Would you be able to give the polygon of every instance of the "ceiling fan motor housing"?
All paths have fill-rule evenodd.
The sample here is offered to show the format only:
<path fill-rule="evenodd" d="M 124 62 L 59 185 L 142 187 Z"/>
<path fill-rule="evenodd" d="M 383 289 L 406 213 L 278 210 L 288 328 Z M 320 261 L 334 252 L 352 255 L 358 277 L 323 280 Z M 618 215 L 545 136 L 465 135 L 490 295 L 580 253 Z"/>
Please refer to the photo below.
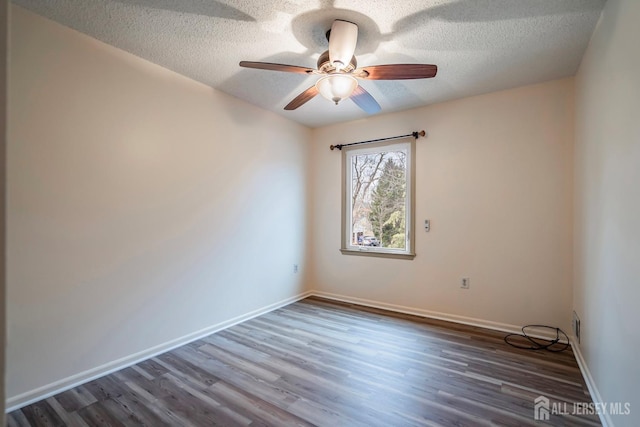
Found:
<path fill-rule="evenodd" d="M 317 68 L 320 72 L 329 74 L 335 72 L 336 72 L 336 67 L 331 63 L 329 55 L 329 51 L 328 50 L 323 53 L 319 56 L 317 63 Z M 341 71 L 347 73 L 351 72 L 357 68 L 357 61 L 354 55 L 351 60 Z"/>

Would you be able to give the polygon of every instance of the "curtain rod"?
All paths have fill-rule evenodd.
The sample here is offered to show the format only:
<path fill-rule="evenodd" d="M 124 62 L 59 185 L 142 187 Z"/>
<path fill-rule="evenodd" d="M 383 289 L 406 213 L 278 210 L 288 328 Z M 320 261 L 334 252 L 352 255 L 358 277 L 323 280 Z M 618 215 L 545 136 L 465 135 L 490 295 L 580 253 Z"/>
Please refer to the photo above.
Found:
<path fill-rule="evenodd" d="M 419 131 L 415 131 L 409 134 L 391 137 L 382 138 L 378 139 L 363 141 L 345 144 L 330 145 L 330 149 L 332 151 L 336 148 L 341 151 L 343 147 L 355 145 L 371 143 L 378 142 L 395 139 L 403 138 L 407 137 L 412 136 L 416 139 L 420 137 L 424 137 L 427 133 L 423 130 Z"/>

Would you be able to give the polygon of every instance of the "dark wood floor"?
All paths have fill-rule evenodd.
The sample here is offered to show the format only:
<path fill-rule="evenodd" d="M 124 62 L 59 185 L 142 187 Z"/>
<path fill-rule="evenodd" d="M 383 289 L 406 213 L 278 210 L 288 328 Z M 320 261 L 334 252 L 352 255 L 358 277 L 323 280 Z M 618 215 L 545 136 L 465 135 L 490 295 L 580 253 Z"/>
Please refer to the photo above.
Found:
<path fill-rule="evenodd" d="M 503 334 L 495 331 L 403 315 L 315 298 L 308 298 L 146 361 L 10 413 L 8 426 L 41 426 L 45 425 L 102 426 L 142 425 L 153 426 L 266 426 L 432 426 L 534 425 L 533 401 L 542 394 L 555 402 L 591 402 L 571 349 L 562 353 L 535 352 L 512 349 L 503 342 Z M 551 414 L 548 425 L 600 425 L 596 416 L 580 417 Z"/>

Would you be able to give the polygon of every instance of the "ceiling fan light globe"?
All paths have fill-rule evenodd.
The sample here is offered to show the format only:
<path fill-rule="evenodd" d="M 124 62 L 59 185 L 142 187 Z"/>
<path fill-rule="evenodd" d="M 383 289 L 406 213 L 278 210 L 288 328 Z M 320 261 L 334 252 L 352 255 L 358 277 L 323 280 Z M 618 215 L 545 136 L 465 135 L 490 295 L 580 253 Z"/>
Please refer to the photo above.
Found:
<path fill-rule="evenodd" d="M 316 87 L 321 95 L 325 98 L 337 104 L 343 99 L 348 98 L 352 95 L 353 91 L 358 87 L 358 81 L 352 76 L 344 74 L 332 74 L 319 79 L 316 84 Z"/>

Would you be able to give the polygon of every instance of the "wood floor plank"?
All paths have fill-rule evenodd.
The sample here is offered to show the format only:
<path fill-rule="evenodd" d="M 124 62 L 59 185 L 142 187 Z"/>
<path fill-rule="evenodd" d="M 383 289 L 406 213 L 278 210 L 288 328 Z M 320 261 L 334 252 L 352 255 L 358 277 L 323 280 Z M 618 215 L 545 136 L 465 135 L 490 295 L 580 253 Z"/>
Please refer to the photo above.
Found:
<path fill-rule="evenodd" d="M 8 427 L 27 427 L 31 426 L 31 424 L 24 414 L 20 408 L 8 414 L 6 418 Z"/>
<path fill-rule="evenodd" d="M 313 425 L 284 409 L 259 398 L 249 391 L 243 390 L 236 387 L 223 381 L 220 381 L 210 387 L 213 394 L 220 400 L 226 403 L 227 406 L 234 409 L 235 411 L 245 413 L 248 417 L 252 419 L 252 426 L 264 425 L 269 426 L 296 426 L 305 427 Z M 291 405 L 286 405 L 287 409 Z"/>
<path fill-rule="evenodd" d="M 55 398 L 51 397 L 51 398 L 46 399 L 47 402 L 56 413 L 61 419 L 66 426 L 77 427 L 89 427 L 85 421 L 79 416 L 77 412 L 69 412 L 65 410 Z"/>
<path fill-rule="evenodd" d="M 242 323 L 8 414 L 7 421 L 9 427 L 52 426 L 261 426 L 530 426 L 538 425 L 533 417 L 534 400 L 542 394 L 558 404 L 587 403 L 591 400 L 571 349 L 561 353 L 520 350 L 506 345 L 502 332 L 311 297 Z M 547 425 L 576 426 L 600 426 L 597 415 L 552 415 Z"/>
<path fill-rule="evenodd" d="M 92 426 L 102 427 L 100 426 L 118 427 L 125 426 L 117 417 L 114 413 L 110 412 L 102 403 L 98 401 L 79 410 L 78 413 L 86 423 Z"/>
<path fill-rule="evenodd" d="M 55 398 L 67 412 L 72 412 L 96 402 L 95 397 L 82 385 L 56 395 Z"/>
<path fill-rule="evenodd" d="M 42 400 L 22 409 L 23 413 L 28 420 L 30 425 L 38 427 L 43 426 L 65 426 L 64 422 L 51 406 L 46 400 Z"/>

